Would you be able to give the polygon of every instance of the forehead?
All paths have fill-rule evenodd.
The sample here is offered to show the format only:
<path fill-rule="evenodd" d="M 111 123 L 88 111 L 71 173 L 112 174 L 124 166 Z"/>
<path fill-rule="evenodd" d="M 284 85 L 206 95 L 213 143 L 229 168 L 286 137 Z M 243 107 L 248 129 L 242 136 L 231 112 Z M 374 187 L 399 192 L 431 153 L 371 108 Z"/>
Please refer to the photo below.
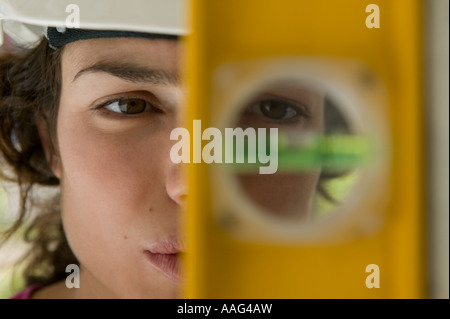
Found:
<path fill-rule="evenodd" d="M 128 63 L 150 68 L 177 72 L 179 67 L 179 55 L 180 48 L 179 41 L 168 39 L 118 38 L 105 38 L 101 39 L 93 39 L 77 41 L 69 44 L 64 48 L 62 59 L 62 69 L 65 76 L 74 77 L 78 71 L 91 66 L 99 62 L 122 63 Z"/>

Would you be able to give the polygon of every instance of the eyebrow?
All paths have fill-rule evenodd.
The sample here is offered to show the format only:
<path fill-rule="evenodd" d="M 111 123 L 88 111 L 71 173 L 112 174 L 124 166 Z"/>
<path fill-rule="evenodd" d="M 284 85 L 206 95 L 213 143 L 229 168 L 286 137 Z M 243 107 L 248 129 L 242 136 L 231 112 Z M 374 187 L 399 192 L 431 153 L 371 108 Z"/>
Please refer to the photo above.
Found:
<path fill-rule="evenodd" d="M 72 82 L 76 81 L 83 74 L 95 72 L 103 72 L 127 81 L 138 83 L 149 83 L 157 85 L 177 85 L 180 81 L 177 73 L 159 69 L 150 69 L 135 64 L 122 62 L 118 63 L 114 62 L 107 62 L 103 61 L 97 63 L 78 72 L 75 76 Z"/>

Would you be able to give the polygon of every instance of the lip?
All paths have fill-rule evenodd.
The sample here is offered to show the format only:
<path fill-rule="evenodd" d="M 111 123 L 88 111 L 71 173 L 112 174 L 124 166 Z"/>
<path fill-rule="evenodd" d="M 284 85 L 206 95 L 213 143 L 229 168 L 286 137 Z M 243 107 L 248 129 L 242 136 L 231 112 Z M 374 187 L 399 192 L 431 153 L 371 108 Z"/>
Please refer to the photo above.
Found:
<path fill-rule="evenodd" d="M 176 282 L 180 282 L 182 279 L 182 269 L 181 258 L 180 256 L 183 251 L 183 243 L 179 240 L 175 238 L 167 240 L 161 241 L 153 244 L 147 249 L 144 252 L 151 265 L 156 269 L 165 275 L 170 279 Z"/>

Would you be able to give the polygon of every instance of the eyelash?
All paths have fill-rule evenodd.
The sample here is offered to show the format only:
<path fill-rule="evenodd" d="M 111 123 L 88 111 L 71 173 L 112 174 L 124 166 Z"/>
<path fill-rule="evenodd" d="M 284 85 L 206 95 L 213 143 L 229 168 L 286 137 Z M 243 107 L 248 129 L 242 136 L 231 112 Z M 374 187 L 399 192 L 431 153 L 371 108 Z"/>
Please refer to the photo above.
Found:
<path fill-rule="evenodd" d="M 295 123 L 299 121 L 304 118 L 310 118 L 311 116 L 306 106 L 299 102 L 287 99 L 280 97 L 272 97 L 262 98 L 251 103 L 244 113 L 251 114 L 257 114 L 264 118 L 266 121 L 273 122 L 277 122 L 281 124 L 287 124 Z M 264 103 L 281 103 L 290 108 L 295 114 L 291 118 L 285 119 L 272 119 L 264 114 L 261 108 Z"/>
<path fill-rule="evenodd" d="M 151 102 L 150 103 L 149 99 L 141 96 L 131 95 L 123 95 L 119 96 L 109 99 L 104 102 L 97 103 L 92 107 L 93 111 L 102 113 L 102 115 L 114 117 L 119 118 L 130 118 L 141 117 L 145 113 L 160 113 L 160 114 L 164 113 L 161 107 L 155 106 L 159 103 Z M 106 107 L 118 102 L 127 100 L 137 100 L 145 102 L 145 107 L 144 111 L 137 113 L 133 114 L 129 114 L 118 112 L 112 111 L 106 108 Z"/>

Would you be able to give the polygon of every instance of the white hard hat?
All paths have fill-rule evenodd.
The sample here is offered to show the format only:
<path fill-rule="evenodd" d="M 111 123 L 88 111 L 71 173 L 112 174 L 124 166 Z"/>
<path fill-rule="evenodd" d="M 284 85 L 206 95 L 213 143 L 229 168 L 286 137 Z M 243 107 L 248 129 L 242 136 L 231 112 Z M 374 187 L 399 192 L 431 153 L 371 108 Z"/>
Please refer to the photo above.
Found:
<path fill-rule="evenodd" d="M 32 45 L 45 35 L 48 27 L 56 27 L 63 31 L 69 22 L 73 23 L 74 14 L 78 14 L 78 24 L 76 28 L 92 30 L 105 30 L 126 31 L 179 36 L 188 34 L 186 23 L 188 0 L 57 0 L 0 0 L 0 39 L 2 35 L 1 28 L 16 42 L 23 45 Z"/>

